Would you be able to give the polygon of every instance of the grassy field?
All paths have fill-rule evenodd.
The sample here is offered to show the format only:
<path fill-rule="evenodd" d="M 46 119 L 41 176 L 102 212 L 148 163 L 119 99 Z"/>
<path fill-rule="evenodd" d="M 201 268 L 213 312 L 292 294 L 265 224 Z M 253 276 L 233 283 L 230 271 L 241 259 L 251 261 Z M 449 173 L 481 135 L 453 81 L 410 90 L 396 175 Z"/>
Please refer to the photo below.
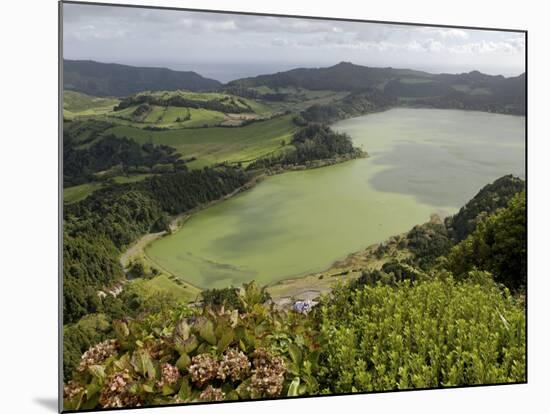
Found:
<path fill-rule="evenodd" d="M 216 111 L 209 110 L 201 108 L 183 108 L 169 107 L 166 113 L 164 121 L 173 125 L 179 128 L 190 128 L 204 126 L 215 126 L 224 121 L 225 117 L 223 113 Z M 190 117 L 191 118 L 182 122 L 176 122 L 179 116 L 182 120 L 188 112 Z"/>
<path fill-rule="evenodd" d="M 269 120 L 253 123 L 244 127 L 226 128 L 218 127 L 161 131 L 150 131 L 128 126 L 117 126 L 105 131 L 120 136 L 124 136 L 134 139 L 140 143 L 152 142 L 154 144 L 162 144 L 174 147 L 185 157 L 196 156 L 197 160 L 189 164 L 193 168 L 205 166 L 224 161 L 235 162 L 244 162 L 275 151 L 281 147 L 281 142 L 284 141 L 288 143 L 295 128 L 290 115 L 286 115 Z"/>
<path fill-rule="evenodd" d="M 64 203 L 70 204 L 81 200 L 85 198 L 94 191 L 102 187 L 104 184 L 97 182 L 93 182 L 91 183 L 87 183 L 63 189 L 63 197 Z"/>
<path fill-rule="evenodd" d="M 167 129 L 175 129 L 240 125 L 244 120 L 269 118 L 287 111 L 300 111 L 314 104 L 325 104 L 345 97 L 348 92 L 338 92 L 326 90 L 313 91 L 299 88 L 280 88 L 274 89 L 263 87 L 257 89 L 261 94 L 270 93 L 282 93 L 288 95 L 284 101 L 276 101 L 270 102 L 245 98 L 223 93 L 200 93 L 184 91 L 172 91 L 144 92 L 137 95 L 148 95 L 161 99 L 167 99 L 174 96 L 179 96 L 196 102 L 217 101 L 240 108 L 244 112 L 235 114 L 200 108 L 194 108 L 153 105 L 150 111 L 136 117 L 134 113 L 139 105 L 133 105 L 118 111 L 113 110 L 114 106 L 119 103 L 119 99 L 105 98 L 98 98 L 75 92 L 65 91 L 64 114 L 66 119 L 85 118 L 107 121 L 122 126 L 140 128 L 144 128 L 152 126 Z"/>
<path fill-rule="evenodd" d="M 75 186 L 64 188 L 63 193 L 63 197 L 64 203 L 70 204 L 81 200 L 85 198 L 93 192 L 98 189 L 102 188 L 105 184 L 101 182 L 92 182 Z M 133 175 L 124 176 L 124 175 L 113 177 L 113 181 L 118 184 L 134 182 L 140 181 L 155 174 L 137 174 Z"/>
<path fill-rule="evenodd" d="M 169 276 L 162 274 L 151 279 L 135 279 L 131 282 L 139 285 L 146 292 L 150 295 L 153 295 L 158 292 L 170 293 L 174 295 L 177 299 L 183 303 L 187 303 L 196 300 L 200 292 L 198 289 L 188 284 L 182 282 L 172 276 Z"/>
<path fill-rule="evenodd" d="M 63 110 L 65 118 L 71 119 L 78 116 L 97 116 L 106 114 L 112 111 L 113 107 L 119 103 L 119 100 L 115 98 L 103 98 L 95 97 L 81 93 L 67 90 L 68 91 L 64 91 L 64 101 Z"/>
<path fill-rule="evenodd" d="M 155 175 L 153 174 L 136 174 L 134 175 L 122 175 L 114 177 L 113 178 L 113 179 L 116 183 L 121 184 L 141 181 L 149 177 Z"/>
<path fill-rule="evenodd" d="M 433 80 L 429 79 L 417 78 L 402 78 L 398 80 L 401 81 L 399 82 L 406 84 L 419 84 L 434 83 Z"/>

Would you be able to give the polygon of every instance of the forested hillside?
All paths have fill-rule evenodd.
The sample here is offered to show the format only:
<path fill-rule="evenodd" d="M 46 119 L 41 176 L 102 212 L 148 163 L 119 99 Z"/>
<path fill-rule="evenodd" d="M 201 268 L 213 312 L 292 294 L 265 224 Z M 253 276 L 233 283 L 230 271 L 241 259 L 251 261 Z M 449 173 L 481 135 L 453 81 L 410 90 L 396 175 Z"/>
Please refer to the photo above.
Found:
<path fill-rule="evenodd" d="M 64 323 L 70 323 L 89 313 L 94 313 L 101 309 L 101 301 L 96 292 L 125 278 L 118 260 L 122 248 L 127 246 L 146 232 L 167 230 L 167 214 L 178 214 L 223 196 L 244 185 L 250 179 L 241 169 L 222 167 L 216 169 L 207 169 L 161 175 L 140 182 L 116 185 L 95 192 L 84 200 L 65 206 L 64 213 L 63 273 L 64 277 Z"/>

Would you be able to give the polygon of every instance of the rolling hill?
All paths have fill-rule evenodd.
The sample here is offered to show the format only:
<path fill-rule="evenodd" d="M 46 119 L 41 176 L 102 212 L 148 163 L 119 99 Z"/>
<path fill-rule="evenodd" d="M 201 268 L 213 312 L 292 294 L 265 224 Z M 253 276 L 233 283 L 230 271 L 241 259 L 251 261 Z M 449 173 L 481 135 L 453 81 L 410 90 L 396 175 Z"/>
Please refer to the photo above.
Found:
<path fill-rule="evenodd" d="M 236 89 L 249 89 L 261 91 L 267 87 L 272 96 L 274 91 L 282 100 L 285 88 L 300 88 L 310 90 L 348 91 L 358 93 L 370 90 L 383 94 L 386 98 L 397 99 L 406 103 L 432 107 L 482 110 L 486 111 L 525 114 L 525 74 L 516 77 L 506 78 L 500 75 L 494 76 L 475 71 L 459 74 L 434 74 L 409 69 L 379 68 L 358 65 L 348 62 L 341 62 L 333 66 L 324 68 L 299 68 L 284 72 L 241 79 L 230 82 L 227 86 Z"/>
<path fill-rule="evenodd" d="M 420 79 L 429 79 L 429 73 L 405 69 L 381 68 L 368 67 L 354 64 L 349 62 L 341 62 L 333 66 L 324 68 L 299 68 L 273 74 L 264 75 L 232 81 L 228 85 L 237 85 L 247 87 L 267 86 L 272 88 L 289 87 L 298 87 L 313 90 L 342 90 L 351 91 L 376 86 L 388 80 L 401 77 Z"/>
<path fill-rule="evenodd" d="M 176 71 L 165 68 L 139 67 L 117 64 L 96 62 L 89 60 L 63 60 L 63 85 L 65 90 L 72 90 L 96 96 L 126 96 L 144 91 L 173 90 L 183 89 L 192 91 L 213 90 L 222 84 L 216 80 L 205 78 L 193 71 Z"/>

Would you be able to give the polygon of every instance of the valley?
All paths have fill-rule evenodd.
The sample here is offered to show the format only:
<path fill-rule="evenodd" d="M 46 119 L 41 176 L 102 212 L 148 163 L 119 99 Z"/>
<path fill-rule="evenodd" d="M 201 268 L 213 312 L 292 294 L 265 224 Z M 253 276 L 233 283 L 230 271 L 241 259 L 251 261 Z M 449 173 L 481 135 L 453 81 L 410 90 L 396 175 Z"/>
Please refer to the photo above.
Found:
<path fill-rule="evenodd" d="M 525 170 L 525 137 L 524 75 L 508 78 L 472 72 L 454 75 L 429 73 L 405 69 L 363 67 L 345 62 L 326 68 L 302 69 L 221 83 L 193 73 L 68 61 L 63 107 L 64 329 L 64 377 L 94 382 L 75 370 L 85 349 L 113 337 L 131 349 L 159 335 L 158 343 L 179 315 L 198 313 L 215 332 L 206 332 L 201 323 L 193 328 L 202 345 L 184 352 L 179 348 L 178 368 L 185 370 L 191 353 L 201 355 L 210 347 L 221 353 L 231 343 L 243 352 L 252 352 L 258 342 L 273 346 L 277 340 L 262 334 L 264 321 L 280 338 L 296 338 L 304 355 L 320 347 L 316 338 L 298 333 L 313 328 L 324 341 L 342 341 L 323 323 L 326 314 L 330 325 L 343 308 L 372 299 L 360 296 L 364 291 L 388 303 L 403 295 L 432 295 L 450 298 L 457 321 L 472 312 L 459 306 L 461 294 L 474 310 L 487 297 L 506 311 L 521 334 L 509 340 L 518 356 L 522 347 L 522 304 L 525 281 L 518 244 L 501 250 L 500 237 L 521 244 Z M 522 368 L 509 368 L 511 356 L 493 374 L 498 381 L 522 381 Z M 319 393 L 316 377 L 330 385 L 330 379 L 319 372 L 305 375 L 301 395 Z M 298 301 L 312 302 L 325 313 L 287 314 Z M 235 311 L 241 312 L 240 329 L 227 328 L 224 314 Z M 403 388 L 422 387 L 425 380 L 392 373 L 403 380 Z M 490 321 L 477 321 L 480 332 L 489 324 L 501 332 L 497 317 L 488 311 Z M 181 388 L 177 396 L 196 399 L 199 391 Z M 499 291 L 505 285 L 514 295 L 507 303 Z M 513 273 L 498 259 L 516 263 Z M 393 389 L 394 385 L 378 383 L 377 389 Z M 344 382 L 338 388 L 347 392 L 353 388 Z M 440 386 L 431 375 L 425 384 Z M 290 342 L 279 345 L 286 356 Z M 462 380 L 452 377 L 447 384 L 460 384 Z M 233 398 L 246 398 L 233 391 Z M 86 400 L 94 408 L 98 401 Z"/>

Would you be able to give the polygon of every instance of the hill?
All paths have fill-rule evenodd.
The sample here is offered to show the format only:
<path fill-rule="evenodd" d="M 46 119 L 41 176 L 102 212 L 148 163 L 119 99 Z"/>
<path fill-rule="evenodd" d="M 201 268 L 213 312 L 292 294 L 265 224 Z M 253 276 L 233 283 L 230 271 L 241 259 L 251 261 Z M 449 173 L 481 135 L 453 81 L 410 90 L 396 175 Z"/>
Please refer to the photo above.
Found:
<path fill-rule="evenodd" d="M 525 189 L 525 181 L 512 175 L 507 175 L 498 179 L 494 182 L 485 186 L 465 205 L 460 210 L 456 215 L 449 217 L 445 220 L 445 224 L 452 238 L 459 242 L 464 239 L 475 230 L 476 226 L 485 219 L 489 215 L 495 213 L 497 209 L 506 207 L 513 196 Z"/>
<path fill-rule="evenodd" d="M 322 68 L 299 68 L 273 74 L 241 79 L 230 82 L 229 85 L 250 87 L 267 86 L 272 88 L 289 87 L 298 87 L 313 90 L 342 90 L 351 91 L 376 86 L 388 80 L 403 77 L 418 79 L 428 79 L 431 75 L 429 73 L 405 69 L 383 68 L 376 68 L 357 65 L 347 62 L 341 62 L 338 64 L 330 67 Z"/>
<path fill-rule="evenodd" d="M 233 89 L 250 89 L 261 93 L 263 88 L 268 90 L 265 94 L 271 98 L 284 99 L 285 89 L 292 88 L 300 88 L 310 90 L 348 91 L 354 93 L 361 93 L 367 91 L 375 91 L 388 99 L 394 99 L 401 103 L 431 107 L 479 110 L 493 112 L 520 114 L 525 114 L 525 74 L 516 77 L 506 78 L 500 75 L 496 76 L 484 74 L 478 71 L 459 74 L 435 74 L 407 69 L 383 68 L 368 67 L 346 62 L 342 62 L 336 65 L 325 68 L 299 68 L 284 72 L 241 79 L 230 82 L 227 86 Z"/>
<path fill-rule="evenodd" d="M 96 96 L 126 96 L 144 91 L 172 90 L 183 89 L 194 91 L 211 90 L 218 87 L 222 84 L 216 80 L 205 78 L 193 71 L 176 71 L 165 68 L 139 67 L 117 64 L 96 62 L 89 60 L 64 60 L 63 65 L 64 76 L 63 86 L 65 90 L 72 90 Z"/>

